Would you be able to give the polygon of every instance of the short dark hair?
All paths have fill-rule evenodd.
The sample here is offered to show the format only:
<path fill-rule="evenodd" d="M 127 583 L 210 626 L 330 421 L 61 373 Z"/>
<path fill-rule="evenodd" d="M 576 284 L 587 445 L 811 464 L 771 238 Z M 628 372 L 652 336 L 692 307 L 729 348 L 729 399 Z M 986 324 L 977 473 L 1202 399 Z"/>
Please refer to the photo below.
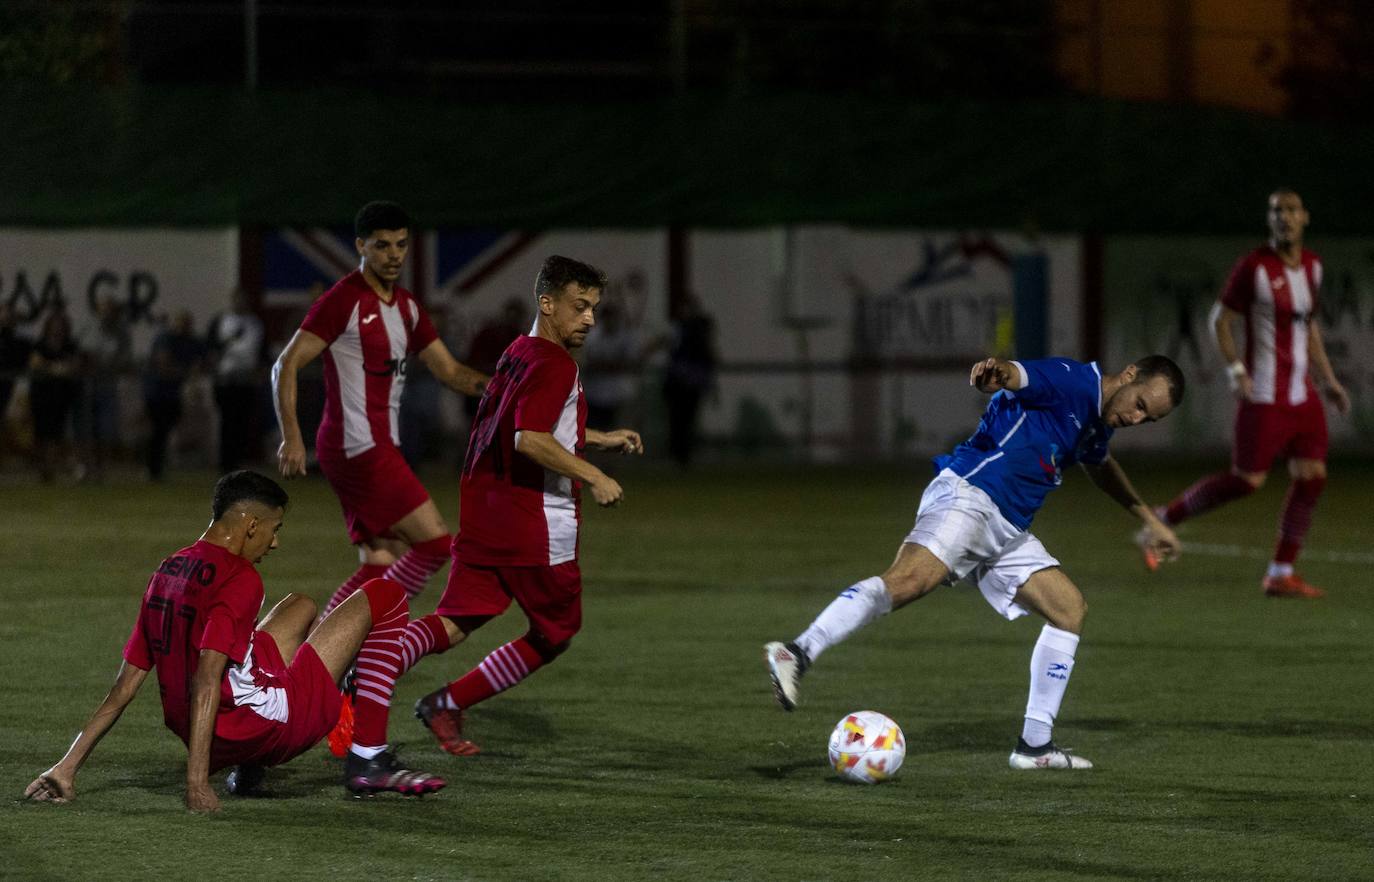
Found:
<path fill-rule="evenodd" d="M 607 282 L 606 273 L 588 264 L 569 258 L 557 255 L 553 255 L 546 258 L 536 279 L 534 290 L 536 298 L 548 293 L 561 290 L 571 282 L 585 289 L 604 289 Z"/>
<path fill-rule="evenodd" d="M 409 215 L 399 204 L 388 201 L 372 201 L 363 206 L 355 217 L 354 227 L 357 238 L 365 239 L 377 230 L 391 230 L 408 229 L 411 223 Z"/>
<path fill-rule="evenodd" d="M 259 473 L 249 470 L 238 470 L 226 474 L 217 481 L 212 494 L 212 519 L 218 521 L 235 504 L 246 501 L 258 502 L 273 508 L 286 508 L 289 498 L 285 490 L 275 481 Z"/>
<path fill-rule="evenodd" d="M 1147 381 L 1155 377 L 1163 377 L 1167 382 L 1172 406 L 1177 407 L 1183 399 L 1186 385 L 1183 372 L 1173 360 L 1166 356 L 1155 354 L 1140 359 L 1133 363 L 1137 370 L 1137 381 Z"/>

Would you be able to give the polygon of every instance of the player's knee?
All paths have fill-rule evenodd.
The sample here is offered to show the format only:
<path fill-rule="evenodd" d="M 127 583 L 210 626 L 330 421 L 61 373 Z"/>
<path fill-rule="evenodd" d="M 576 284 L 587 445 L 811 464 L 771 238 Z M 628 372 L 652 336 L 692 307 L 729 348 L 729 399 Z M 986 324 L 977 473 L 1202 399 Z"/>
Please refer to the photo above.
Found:
<path fill-rule="evenodd" d="M 572 641 L 571 637 L 556 643 L 538 632 L 532 630 L 525 635 L 525 639 L 540 657 L 545 664 L 549 663 L 568 649 Z"/>
<path fill-rule="evenodd" d="M 1266 472 L 1249 472 L 1235 471 L 1234 474 L 1250 486 L 1251 491 L 1256 491 L 1263 487 L 1267 480 L 1268 476 Z"/>
<path fill-rule="evenodd" d="M 299 610 L 302 615 L 307 615 L 313 619 L 318 613 L 318 606 L 316 601 L 312 598 L 306 595 L 296 592 L 290 592 L 284 599 L 290 603 L 291 607 L 295 610 Z"/>
<path fill-rule="evenodd" d="M 920 598 L 935 588 L 939 584 L 917 572 L 897 572 L 889 571 L 882 578 L 884 584 L 895 608 Z"/>
<path fill-rule="evenodd" d="M 378 547 L 371 547 L 363 546 L 360 552 L 360 560 L 364 565 L 388 568 L 397 562 L 397 557 L 390 549 Z"/>

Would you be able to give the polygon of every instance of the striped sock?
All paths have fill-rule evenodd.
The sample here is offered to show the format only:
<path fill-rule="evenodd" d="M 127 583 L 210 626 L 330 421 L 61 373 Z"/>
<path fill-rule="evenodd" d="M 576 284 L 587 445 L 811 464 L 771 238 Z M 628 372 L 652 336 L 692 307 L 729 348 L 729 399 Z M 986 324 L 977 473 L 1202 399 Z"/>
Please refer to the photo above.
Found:
<path fill-rule="evenodd" d="M 383 566 L 370 564 L 362 564 L 357 571 L 344 582 L 335 592 L 320 615 L 321 619 L 329 614 L 341 603 L 365 583 L 373 579 L 382 577 L 388 568 Z"/>
<path fill-rule="evenodd" d="M 1316 504 L 1324 488 L 1326 480 L 1323 476 L 1319 478 L 1299 479 L 1291 481 L 1285 500 L 1280 519 L 1279 533 L 1273 561 L 1278 564 L 1291 564 L 1295 562 L 1311 523 Z"/>
<path fill-rule="evenodd" d="M 386 570 L 385 577 L 402 585 L 409 597 L 413 598 L 423 590 L 427 582 L 450 558 L 451 536 L 445 535 L 440 537 L 416 544 Z"/>
<path fill-rule="evenodd" d="M 494 650 L 475 668 L 448 686 L 448 696 L 457 707 L 465 709 L 516 685 L 544 664 L 544 659 L 528 640 L 526 635 Z"/>
<path fill-rule="evenodd" d="M 1171 502 L 1166 511 L 1166 524 L 1176 525 L 1191 517 L 1201 514 L 1226 503 L 1253 493 L 1255 488 L 1244 479 L 1230 472 L 1220 472 L 1201 479 L 1188 488 Z"/>
<path fill-rule="evenodd" d="M 359 652 L 356 663 L 356 688 L 354 746 L 373 747 L 385 744 L 390 704 L 398 678 L 427 654 L 445 652 L 450 646 L 441 617 L 431 614 L 407 623 L 402 620 L 388 626 L 388 642 L 382 641 L 370 646 L 371 634 Z"/>

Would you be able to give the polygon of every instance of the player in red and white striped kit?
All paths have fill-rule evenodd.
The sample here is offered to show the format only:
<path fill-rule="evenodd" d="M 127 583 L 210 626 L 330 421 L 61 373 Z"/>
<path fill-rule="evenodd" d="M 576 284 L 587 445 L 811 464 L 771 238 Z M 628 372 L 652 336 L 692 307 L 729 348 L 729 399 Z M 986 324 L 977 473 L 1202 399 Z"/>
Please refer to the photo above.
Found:
<path fill-rule="evenodd" d="M 1303 247 L 1303 234 L 1310 218 L 1298 193 L 1280 188 L 1269 196 L 1267 217 L 1271 235 L 1269 243 L 1245 255 L 1234 267 L 1212 315 L 1214 335 L 1239 404 L 1235 421 L 1232 468 L 1200 479 L 1157 513 L 1170 526 L 1252 493 L 1264 484 L 1273 462 L 1280 457 L 1287 459 L 1291 482 L 1282 510 L 1275 552 L 1261 586 L 1267 597 L 1319 598 L 1325 593 L 1302 579 L 1293 569 L 1326 480 L 1327 428 L 1325 414 L 1312 375 L 1321 382 L 1324 395 L 1342 415 L 1350 411 L 1350 398 L 1331 368 L 1316 315 L 1323 270 L 1319 256 Z M 1240 320 L 1246 324 L 1246 348 L 1242 361 L 1231 328 Z M 1144 562 L 1153 570 L 1158 563 L 1146 549 Z"/>
<path fill-rule="evenodd" d="M 315 442 L 319 466 L 340 500 L 351 541 L 360 548 L 361 567 L 337 589 L 325 609 L 326 614 L 366 581 L 383 576 L 404 586 L 412 598 L 448 559 L 449 530 L 437 507 L 399 451 L 398 415 L 408 356 L 417 355 L 438 380 L 461 394 L 480 395 L 488 378 L 455 360 L 438 336 L 425 310 L 411 293 L 397 284 L 410 243 L 410 219 L 395 203 L 371 202 L 359 210 L 355 223 L 360 266 L 317 299 L 273 369 L 273 387 L 283 438 L 279 452 L 279 469 L 286 478 L 305 473 L 305 447 L 296 415 L 297 372 L 323 354 L 326 404 Z"/>
<path fill-rule="evenodd" d="M 445 651 L 516 602 L 529 620 L 529 632 L 490 653 L 475 669 L 420 701 L 416 712 L 450 754 L 477 754 L 477 746 L 462 737 L 463 710 L 517 684 L 563 652 L 581 626 L 581 576 L 578 561 L 581 487 L 585 485 L 599 506 L 617 505 L 624 493 L 617 482 L 582 457 L 585 447 L 638 454 L 644 451 L 639 434 L 631 430 L 598 431 L 585 429 L 587 411 L 578 366 L 568 351 L 583 345 L 606 281 L 601 271 L 567 257 L 549 256 L 534 283 L 538 314 L 532 333 L 517 338 L 504 352 L 474 420 L 461 482 L 460 531 L 453 544 L 453 564 L 446 589 L 434 614 L 411 621 L 402 637 L 402 657 L 369 668 L 368 683 L 358 682 L 358 705 L 389 704 L 396 679 L 425 655 Z M 385 728 L 359 716 L 353 747 L 385 741 Z"/>

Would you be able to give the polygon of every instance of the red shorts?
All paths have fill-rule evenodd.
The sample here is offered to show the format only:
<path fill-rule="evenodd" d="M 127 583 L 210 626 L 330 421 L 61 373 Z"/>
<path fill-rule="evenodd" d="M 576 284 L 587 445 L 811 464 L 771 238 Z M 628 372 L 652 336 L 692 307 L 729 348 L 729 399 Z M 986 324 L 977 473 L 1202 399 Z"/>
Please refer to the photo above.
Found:
<path fill-rule="evenodd" d="M 341 703 L 339 688 L 313 647 L 302 642 L 289 667 L 284 661 L 275 640 L 266 631 L 254 631 L 251 669 L 242 679 L 266 686 L 265 692 L 245 698 L 246 703 L 218 716 L 211 754 L 211 770 L 246 763 L 269 766 L 282 764 L 311 748 L 327 736 L 338 721 Z"/>
<path fill-rule="evenodd" d="M 434 612 L 447 617 L 492 616 L 504 613 L 513 598 L 525 613 L 533 629 L 553 646 L 571 639 L 579 630 L 581 623 L 581 576 L 577 560 L 551 566 L 482 566 L 465 564 L 455 558 L 449 574 L 445 591 Z"/>
<path fill-rule="evenodd" d="M 390 536 L 390 528 L 430 499 L 429 495 L 398 449 L 390 444 L 380 444 L 350 459 L 341 453 L 318 449 L 317 456 L 321 470 L 339 499 L 351 540 L 355 545 L 370 538 Z"/>
<path fill-rule="evenodd" d="M 1268 472 L 1276 458 L 1326 460 L 1328 447 L 1328 432 L 1324 410 L 1319 397 L 1310 389 L 1307 400 L 1296 406 L 1241 402 L 1238 408 L 1234 426 L 1233 465 L 1239 471 L 1251 473 Z"/>

